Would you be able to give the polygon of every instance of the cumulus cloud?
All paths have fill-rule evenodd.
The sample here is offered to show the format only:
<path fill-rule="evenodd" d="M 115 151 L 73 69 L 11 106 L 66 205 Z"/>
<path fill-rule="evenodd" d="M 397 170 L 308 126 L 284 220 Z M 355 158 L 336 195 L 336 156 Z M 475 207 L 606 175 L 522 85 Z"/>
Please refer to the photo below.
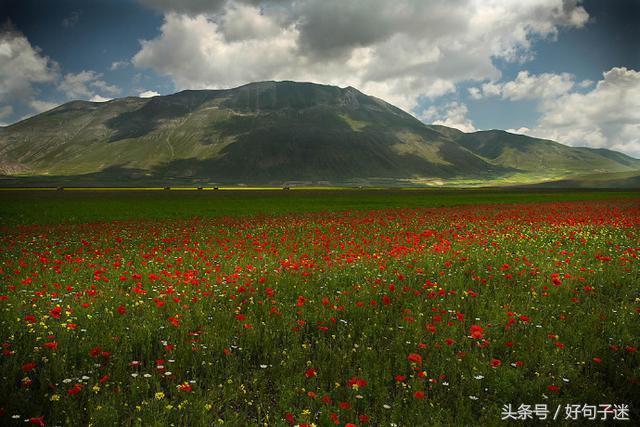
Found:
<path fill-rule="evenodd" d="M 189 0 L 178 2 L 163 0 L 141 0 L 146 4 L 164 12 L 165 18 L 158 37 L 144 41 L 131 62 L 137 67 L 153 69 L 172 78 L 178 89 L 225 88 L 259 80 L 298 80 L 357 87 L 365 92 L 387 100 L 405 109 L 414 108 L 419 97 L 437 97 L 455 90 L 458 83 L 464 81 L 499 80 L 500 72 L 493 64 L 494 57 L 509 61 L 524 61 L 533 57 L 532 41 L 541 38 L 554 38 L 561 27 L 581 27 L 588 21 L 588 13 L 574 0 L 534 0 L 523 2 L 504 0 L 399 0 L 392 2 L 385 0 L 295 0 L 267 0 L 221 1 Z"/>
<path fill-rule="evenodd" d="M 58 65 L 44 54 L 37 48 L 32 46 L 25 36 L 8 26 L 0 30 L 0 102 L 23 101 L 32 99 L 35 93 L 34 84 L 53 82 L 58 76 Z"/>
<path fill-rule="evenodd" d="M 565 93 L 555 97 L 543 99 L 539 105 L 541 116 L 535 128 L 522 130 L 523 132 L 533 136 L 551 139 L 574 146 L 585 146 L 617 150 L 640 158 L 640 72 L 622 67 L 615 67 L 603 73 L 603 79 L 597 82 L 593 89 L 585 93 L 575 92 Z"/>
<path fill-rule="evenodd" d="M 117 86 L 106 83 L 102 78 L 102 74 L 89 70 L 85 70 L 78 73 L 71 73 L 65 74 L 62 80 L 57 87 L 59 91 L 63 92 L 68 99 L 98 99 L 107 100 L 112 98 L 106 98 L 101 94 L 115 95 L 119 94 L 120 90 Z"/>
<path fill-rule="evenodd" d="M 482 85 L 481 88 L 473 87 L 468 89 L 470 96 L 474 99 L 480 99 L 485 97 L 500 96 L 504 99 L 512 100 L 539 99 L 553 98 L 569 92 L 575 86 L 574 76 L 568 73 L 557 74 L 551 73 L 545 73 L 537 75 L 531 75 L 528 71 L 524 70 L 519 72 L 517 76 L 514 80 L 506 82 L 489 82 Z"/>
<path fill-rule="evenodd" d="M 148 91 L 140 92 L 138 96 L 142 98 L 148 98 L 161 95 L 158 92 L 150 90 L 146 90 Z"/>
<path fill-rule="evenodd" d="M 464 103 L 452 102 L 440 107 L 432 106 L 417 116 L 424 122 L 456 128 L 464 132 L 473 132 L 477 130 L 471 120 L 467 117 L 468 109 Z"/>

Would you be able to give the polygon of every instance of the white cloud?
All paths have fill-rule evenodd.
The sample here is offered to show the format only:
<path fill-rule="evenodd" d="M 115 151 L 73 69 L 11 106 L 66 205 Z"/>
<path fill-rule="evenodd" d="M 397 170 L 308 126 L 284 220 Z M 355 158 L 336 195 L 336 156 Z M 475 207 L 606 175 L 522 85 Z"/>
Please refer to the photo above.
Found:
<path fill-rule="evenodd" d="M 138 96 L 142 98 L 148 98 L 161 95 L 158 92 L 150 90 L 146 90 L 148 91 L 140 92 Z"/>
<path fill-rule="evenodd" d="M 518 128 L 514 128 L 506 129 L 506 131 L 511 133 L 525 135 L 529 135 L 531 131 L 531 129 L 527 127 L 522 127 Z"/>
<path fill-rule="evenodd" d="M 142 0 L 147 4 L 165 12 L 165 21 L 157 38 L 144 41 L 131 62 L 137 67 L 150 68 L 171 77 L 178 89 L 225 88 L 260 80 L 297 80 L 356 87 L 367 93 L 387 100 L 405 109 L 413 108 L 420 97 L 437 97 L 455 90 L 460 81 L 498 80 L 501 74 L 492 62 L 495 57 L 510 61 L 523 61 L 533 57 L 532 40 L 555 37 L 560 27 L 581 27 L 589 20 L 586 11 L 573 0 L 532 0 L 525 2 L 506 0 L 354 0 L 297 0 L 246 0 L 238 2 L 191 0 L 176 2 L 165 0 Z"/>
<path fill-rule="evenodd" d="M 476 87 L 471 87 L 467 89 L 470 97 L 475 100 L 481 99 L 482 97 L 482 93 L 480 89 Z"/>
<path fill-rule="evenodd" d="M 427 123 L 432 123 L 436 125 L 441 125 L 455 128 L 465 132 L 473 132 L 477 130 L 470 119 L 467 117 L 468 109 L 465 104 L 457 102 L 451 102 L 439 108 L 439 107 L 432 106 L 418 115 L 420 119 Z"/>
<path fill-rule="evenodd" d="M 112 100 L 114 98 L 110 98 L 104 97 L 100 95 L 95 95 L 89 100 L 92 102 L 104 102 Z"/>
<path fill-rule="evenodd" d="M 108 99 L 96 92 L 111 95 L 116 95 L 120 93 L 120 89 L 116 86 L 107 84 L 105 81 L 101 80 L 102 74 L 89 70 L 85 70 L 78 73 L 71 73 L 65 74 L 62 80 L 58 85 L 57 89 L 65 94 L 68 99 Z"/>
<path fill-rule="evenodd" d="M 622 67 L 615 67 L 603 73 L 603 79 L 599 81 L 593 89 L 585 93 L 573 92 L 542 100 L 539 105 L 542 115 L 535 127 L 525 132 L 529 135 L 551 139 L 574 146 L 583 146 L 607 148 L 627 153 L 640 158 L 640 72 Z"/>
<path fill-rule="evenodd" d="M 39 49 L 32 46 L 25 36 L 11 29 L 7 29 L 0 33 L 0 102 L 16 101 L 23 102 L 30 100 L 35 95 L 33 84 L 53 82 L 58 76 L 58 65 L 42 53 Z"/>
<path fill-rule="evenodd" d="M 50 110 L 61 104 L 58 103 L 40 100 L 34 100 L 29 103 L 30 107 L 38 113 Z"/>
<path fill-rule="evenodd" d="M 0 106 L 0 119 L 7 117 L 13 114 L 14 111 L 12 106 L 10 105 Z"/>
<path fill-rule="evenodd" d="M 126 67 L 129 63 L 129 61 L 115 61 L 111 63 L 110 70 L 112 70 L 112 71 L 120 69 Z"/>
<path fill-rule="evenodd" d="M 528 71 L 524 70 L 519 72 L 515 80 L 500 83 L 496 82 L 489 82 L 484 84 L 479 88 L 473 87 L 468 90 L 473 99 L 480 99 L 484 97 L 498 96 L 512 101 L 530 99 L 542 99 L 553 98 L 569 92 L 575 86 L 574 76 L 568 73 L 557 74 L 551 73 L 545 73 L 537 75 L 531 75 Z"/>

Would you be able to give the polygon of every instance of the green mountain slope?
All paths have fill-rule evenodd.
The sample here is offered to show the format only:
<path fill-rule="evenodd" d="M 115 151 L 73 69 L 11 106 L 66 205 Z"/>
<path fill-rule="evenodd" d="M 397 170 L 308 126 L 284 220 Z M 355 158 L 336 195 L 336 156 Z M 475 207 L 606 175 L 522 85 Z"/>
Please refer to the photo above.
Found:
<path fill-rule="evenodd" d="M 445 183 L 467 180 L 488 183 L 513 176 L 537 178 L 542 175 L 562 178 L 585 171 L 622 172 L 640 169 L 640 161 L 612 151 L 571 148 L 557 143 L 496 131 L 466 134 L 452 128 L 425 125 L 409 114 L 379 99 L 368 96 L 351 87 L 344 88 L 308 83 L 282 82 L 259 82 L 227 90 L 196 90 L 144 99 L 131 97 L 100 103 L 74 101 L 0 130 L 0 174 L 13 177 L 63 177 L 67 181 L 89 179 L 93 182 L 135 179 L 157 182 L 176 180 L 218 183 L 275 184 L 295 181 L 311 183 Z"/>
<path fill-rule="evenodd" d="M 638 160 L 610 150 L 571 147 L 552 141 L 513 134 L 499 130 L 490 130 L 452 136 L 454 141 L 481 157 L 496 165 L 506 166 L 528 172 L 545 171 L 550 174 L 555 175 L 595 172 L 605 173 L 637 170 L 640 162 Z"/>

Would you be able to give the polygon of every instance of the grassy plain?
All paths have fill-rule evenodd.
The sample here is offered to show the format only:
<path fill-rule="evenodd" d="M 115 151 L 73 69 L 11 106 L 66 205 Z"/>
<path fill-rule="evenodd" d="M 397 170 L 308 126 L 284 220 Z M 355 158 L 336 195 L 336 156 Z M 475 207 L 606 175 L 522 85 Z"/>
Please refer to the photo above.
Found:
<path fill-rule="evenodd" d="M 24 189 L 0 189 L 0 224 L 39 224 L 74 223 L 121 220 L 147 219 L 151 220 L 202 217 L 241 216 L 263 214 L 267 215 L 308 212 L 328 212 L 357 210 L 441 207 L 474 204 L 598 200 L 637 197 L 638 191 L 590 190 L 541 190 L 521 189 L 517 190 L 499 189 L 446 190 L 442 189 L 380 189 L 376 190 L 354 189 L 293 189 L 289 191 L 278 189 L 225 189 L 215 190 L 175 189 L 168 191 L 160 189 L 107 189 L 99 190 L 82 188 L 61 191 Z"/>

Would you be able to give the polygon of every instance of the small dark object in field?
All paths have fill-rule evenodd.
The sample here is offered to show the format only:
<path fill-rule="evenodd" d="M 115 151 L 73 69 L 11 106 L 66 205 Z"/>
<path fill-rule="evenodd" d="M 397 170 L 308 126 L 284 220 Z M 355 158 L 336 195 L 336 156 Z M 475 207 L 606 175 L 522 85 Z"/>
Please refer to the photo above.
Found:
<path fill-rule="evenodd" d="M 219 187 L 214 187 L 214 190 L 219 190 Z"/>
<path fill-rule="evenodd" d="M 283 187 L 283 190 L 287 191 L 290 190 L 290 187 Z"/>
<path fill-rule="evenodd" d="M 163 190 L 171 190 L 171 187 L 164 187 Z"/>
<path fill-rule="evenodd" d="M 203 190 L 203 187 L 197 187 L 197 190 Z"/>
<path fill-rule="evenodd" d="M 63 191 L 64 189 L 64 187 L 60 186 L 61 187 L 56 187 L 56 190 L 59 191 Z"/>

